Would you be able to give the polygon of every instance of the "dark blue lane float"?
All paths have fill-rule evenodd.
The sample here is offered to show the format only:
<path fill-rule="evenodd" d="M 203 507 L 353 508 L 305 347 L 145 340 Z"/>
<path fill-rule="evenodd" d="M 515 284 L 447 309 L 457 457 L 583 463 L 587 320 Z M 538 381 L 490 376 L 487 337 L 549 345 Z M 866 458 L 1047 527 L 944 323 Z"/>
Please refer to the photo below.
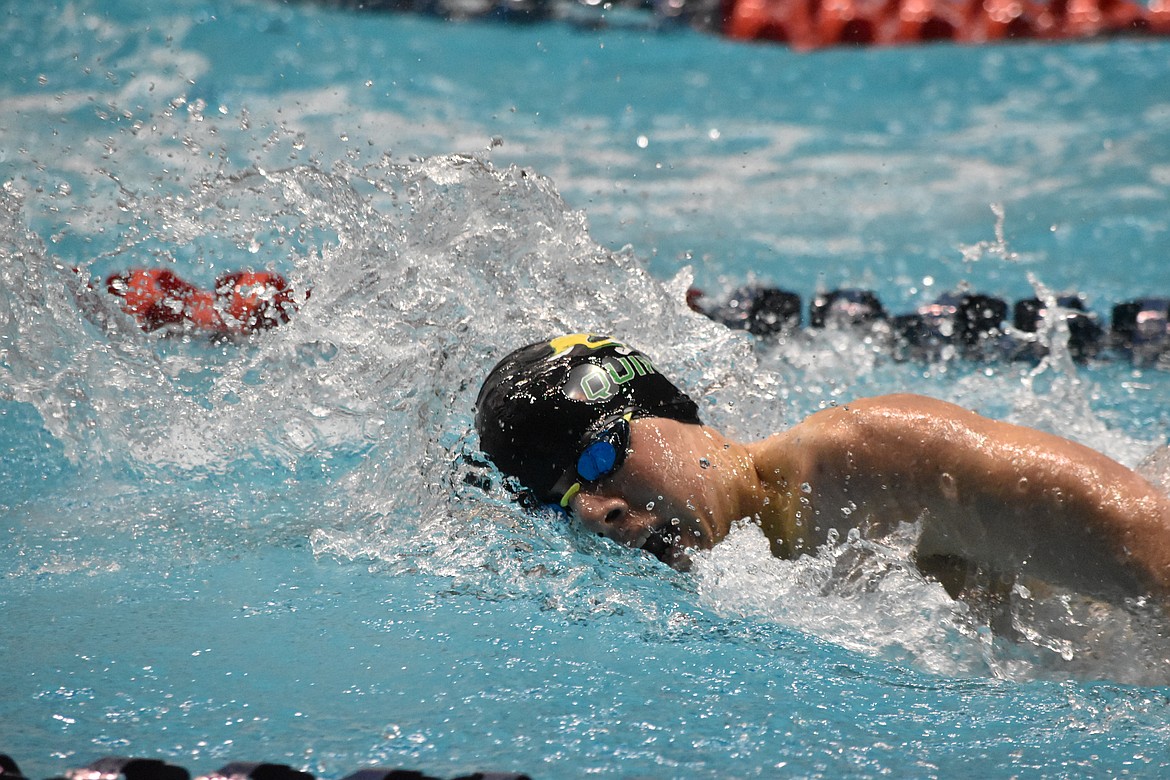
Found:
<path fill-rule="evenodd" d="M 1016 301 L 1011 308 L 1003 298 L 975 292 L 949 292 L 907 314 L 890 315 L 874 292 L 861 289 L 842 289 L 816 294 L 808 306 L 808 328 L 816 330 L 832 327 L 853 329 L 887 349 L 894 360 L 935 362 L 956 358 L 980 361 L 1038 361 L 1048 353 L 1047 341 L 1038 337 L 1050 304 L 1035 297 Z M 1054 323 L 1067 329 L 1067 337 L 1063 337 L 1072 357 L 1078 361 L 1121 359 L 1143 367 L 1170 361 L 1170 298 L 1146 297 L 1114 305 L 1109 328 L 1087 305 L 1081 293 L 1056 296 Z M 709 305 L 703 292 L 693 288 L 686 297 L 691 308 L 730 328 L 748 331 L 764 344 L 787 339 L 803 328 L 803 303 L 799 294 L 771 286 L 750 285 L 737 288 L 721 301 Z"/>
<path fill-rule="evenodd" d="M 191 773 L 184 768 L 156 759 L 115 756 L 107 756 L 98 759 L 83 767 L 68 770 L 63 777 L 54 777 L 47 780 L 191 780 Z M 205 775 L 198 776 L 195 780 L 316 780 L 314 775 L 283 764 L 259 762 L 233 762 Z M 415 770 L 372 767 L 359 770 L 345 776 L 342 780 L 443 780 Z M 477 772 L 461 776 L 449 780 L 532 780 L 528 775 L 516 773 Z M 11 757 L 0 753 L 0 780 L 28 780 Z"/>

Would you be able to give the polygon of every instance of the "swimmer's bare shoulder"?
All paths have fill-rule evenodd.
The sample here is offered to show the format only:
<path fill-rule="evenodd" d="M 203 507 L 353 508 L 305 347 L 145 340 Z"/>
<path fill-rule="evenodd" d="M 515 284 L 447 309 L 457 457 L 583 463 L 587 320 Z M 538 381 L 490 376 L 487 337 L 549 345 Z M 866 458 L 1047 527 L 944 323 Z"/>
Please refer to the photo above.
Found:
<path fill-rule="evenodd" d="M 763 523 L 765 529 L 788 536 L 783 546 L 794 555 L 822 544 L 830 527 L 843 531 L 854 526 L 877 535 L 902 522 L 923 519 L 923 533 L 917 547 L 917 557 L 957 556 L 1006 573 L 1023 573 L 1086 590 L 1170 593 L 1170 499 L 1135 472 L 1089 448 L 1051 434 L 986 418 L 949 403 L 909 393 L 858 400 L 815 413 L 789 430 L 748 447 L 762 481 L 781 485 L 791 499 L 774 503 L 785 515 Z"/>

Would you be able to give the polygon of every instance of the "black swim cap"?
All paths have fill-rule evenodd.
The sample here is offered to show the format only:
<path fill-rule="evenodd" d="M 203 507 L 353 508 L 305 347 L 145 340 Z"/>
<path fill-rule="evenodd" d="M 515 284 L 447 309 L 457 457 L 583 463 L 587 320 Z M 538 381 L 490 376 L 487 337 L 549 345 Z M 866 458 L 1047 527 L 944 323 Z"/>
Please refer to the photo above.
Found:
<path fill-rule="evenodd" d="M 632 410 L 635 417 L 661 417 L 692 424 L 701 424 L 696 404 L 655 369 L 647 356 L 608 337 L 585 334 L 572 334 L 522 347 L 501 360 L 485 380 L 476 402 L 476 424 L 482 449 L 502 472 L 516 478 L 542 501 L 557 501 L 551 490 L 566 471 L 575 466 L 582 440 L 595 424 Z"/>

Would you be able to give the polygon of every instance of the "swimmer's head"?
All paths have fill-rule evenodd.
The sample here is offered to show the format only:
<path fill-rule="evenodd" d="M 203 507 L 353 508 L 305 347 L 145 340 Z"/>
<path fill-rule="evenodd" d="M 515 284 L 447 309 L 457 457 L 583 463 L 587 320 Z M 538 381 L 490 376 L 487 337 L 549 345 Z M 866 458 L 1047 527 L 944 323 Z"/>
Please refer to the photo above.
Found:
<path fill-rule="evenodd" d="M 701 424 L 696 404 L 656 370 L 647 356 L 608 337 L 584 334 L 572 334 L 522 347 L 503 358 L 484 381 L 476 403 L 476 424 L 482 449 L 502 472 L 515 478 L 541 501 L 555 502 L 561 498 L 552 489 L 576 463 L 584 440 L 599 427 L 622 416 L 666 418 L 689 424 Z"/>

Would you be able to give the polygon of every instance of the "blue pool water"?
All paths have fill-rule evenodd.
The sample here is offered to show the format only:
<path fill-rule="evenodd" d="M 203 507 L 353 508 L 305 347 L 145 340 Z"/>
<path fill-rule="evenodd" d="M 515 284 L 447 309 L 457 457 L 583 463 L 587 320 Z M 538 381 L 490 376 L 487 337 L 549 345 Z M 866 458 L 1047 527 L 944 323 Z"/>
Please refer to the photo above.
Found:
<path fill-rule="evenodd" d="M 611 330 L 640 345 L 702 400 L 705 417 L 741 436 L 764 435 L 825 404 L 875 392 L 913 389 L 1082 440 L 1132 466 L 1170 436 L 1170 372 L 1118 362 L 1021 364 L 897 363 L 856 334 L 830 331 L 764 346 L 688 312 L 683 299 L 691 281 L 716 296 L 750 277 L 804 294 L 841 285 L 868 285 L 897 313 L 961 283 L 1015 300 L 1041 287 L 1084 292 L 1095 311 L 1143 294 L 1170 294 L 1170 43 L 1132 39 L 1077 45 L 796 52 L 656 28 L 635 13 L 615 14 L 609 26 L 450 24 L 415 16 L 348 13 L 307 4 L 178 0 L 161 7 L 147 2 L 8 4 L 0 20 L 0 334 L 0 567 L 0 747 L 37 778 L 113 753 L 164 758 L 203 773 L 231 760 L 279 760 L 333 779 L 368 764 L 413 767 L 441 777 L 484 768 L 543 777 L 1158 776 L 1165 773 L 1170 659 L 1163 627 L 1138 608 L 1101 613 L 1074 600 L 1018 603 L 1019 643 L 997 638 L 910 567 L 905 546 L 850 540 L 796 563 L 771 560 L 759 532 L 744 528 L 682 575 L 477 489 L 470 407 L 480 378 L 505 350 L 555 330 Z M 133 265 L 169 263 L 201 285 L 241 265 L 278 269 L 310 297 L 290 324 L 237 344 L 147 336 L 84 283 Z"/>

